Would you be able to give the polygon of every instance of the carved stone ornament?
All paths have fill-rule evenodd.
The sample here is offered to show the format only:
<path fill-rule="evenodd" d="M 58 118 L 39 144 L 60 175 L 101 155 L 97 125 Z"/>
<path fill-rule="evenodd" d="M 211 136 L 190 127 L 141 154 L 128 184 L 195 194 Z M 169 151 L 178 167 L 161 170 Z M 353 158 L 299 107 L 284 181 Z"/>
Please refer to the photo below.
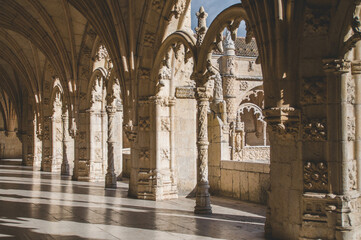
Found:
<path fill-rule="evenodd" d="M 351 62 L 347 60 L 343 59 L 324 59 L 323 62 L 323 69 L 325 72 L 342 73 L 348 73 L 351 67 Z"/>
<path fill-rule="evenodd" d="M 124 131 L 127 137 L 130 142 L 134 142 L 135 141 L 137 136 L 136 127 L 132 125 L 131 121 L 130 123 L 126 124 L 124 127 Z"/>
<path fill-rule="evenodd" d="M 170 159 L 170 154 L 168 149 L 162 149 L 161 152 L 161 159 L 164 161 L 169 161 Z"/>
<path fill-rule="evenodd" d="M 152 3 L 152 7 L 156 12 L 161 13 L 161 12 L 163 5 L 164 0 L 153 0 Z"/>
<path fill-rule="evenodd" d="M 139 120 L 139 124 L 138 124 L 140 132 L 141 131 L 150 131 L 150 118 L 148 117 L 140 117 Z"/>
<path fill-rule="evenodd" d="M 347 79 L 347 102 L 351 104 L 355 104 L 355 82 L 353 78 L 349 77 Z"/>
<path fill-rule="evenodd" d="M 299 127 L 297 122 L 286 122 L 284 123 L 280 123 L 276 124 L 272 123 L 273 124 L 268 124 L 267 127 L 272 133 L 282 137 L 285 138 L 296 138 L 298 135 L 299 131 Z"/>
<path fill-rule="evenodd" d="M 104 45 L 100 45 L 97 53 L 94 58 L 94 61 L 100 61 L 104 59 L 107 59 L 109 55 L 107 50 L 105 46 Z"/>
<path fill-rule="evenodd" d="M 353 117 L 347 117 L 347 131 L 348 141 L 355 141 L 355 118 Z"/>
<path fill-rule="evenodd" d="M 240 90 L 242 91 L 246 91 L 248 88 L 248 82 L 244 81 L 241 81 L 240 84 Z"/>
<path fill-rule="evenodd" d="M 326 100 L 326 93 L 327 85 L 325 79 L 322 77 L 315 77 L 313 78 L 304 78 L 303 81 L 302 87 L 303 87 L 301 95 L 301 100 L 302 104 L 320 104 L 325 102 Z"/>
<path fill-rule="evenodd" d="M 308 7 L 306 7 L 305 12 L 305 20 L 304 31 L 309 35 L 323 35 L 328 33 L 329 26 L 330 22 L 330 10 L 328 9 L 312 9 Z"/>
<path fill-rule="evenodd" d="M 349 187 L 350 190 L 356 190 L 357 188 L 357 167 L 356 160 L 352 160 L 349 164 L 348 171 Z"/>
<path fill-rule="evenodd" d="M 175 94 L 176 98 L 183 99 L 194 99 L 195 97 L 195 88 L 191 87 L 176 87 L 176 91 Z"/>
<path fill-rule="evenodd" d="M 143 149 L 141 149 L 139 153 L 139 160 L 142 161 L 149 161 L 150 157 L 150 153 L 149 149 L 145 148 Z"/>
<path fill-rule="evenodd" d="M 207 30 L 206 21 L 208 15 L 205 11 L 203 5 L 196 14 L 196 15 L 198 19 L 198 25 L 195 29 L 197 36 L 197 46 L 200 46 L 202 43 Z"/>
<path fill-rule="evenodd" d="M 304 122 L 303 125 L 303 138 L 304 140 L 315 141 L 326 141 L 327 139 L 327 130 L 326 119 L 312 119 L 314 120 L 309 120 Z"/>
<path fill-rule="evenodd" d="M 155 40 L 155 34 L 153 32 L 147 31 L 144 37 L 144 46 L 151 47 L 153 47 Z"/>
<path fill-rule="evenodd" d="M 272 133 L 284 138 L 296 138 L 299 132 L 300 118 L 300 111 L 292 107 L 288 107 L 284 106 L 285 107 L 275 107 L 263 110 L 264 116 L 267 123 L 267 129 Z"/>
<path fill-rule="evenodd" d="M 304 187 L 305 191 L 316 192 L 327 192 L 328 178 L 328 170 L 327 163 L 325 162 L 306 162 L 304 165 Z"/>
<path fill-rule="evenodd" d="M 182 15 L 185 10 L 186 6 L 186 1 L 184 0 L 176 0 L 176 2 L 173 7 L 173 9 L 172 9 L 168 18 L 169 20 L 173 16 L 177 19 Z"/>
<path fill-rule="evenodd" d="M 227 29 L 226 31 L 226 35 L 224 40 L 223 41 L 223 45 L 224 49 L 235 49 L 235 44 L 233 40 L 232 39 L 231 34 Z"/>
<path fill-rule="evenodd" d="M 169 117 L 162 117 L 161 122 L 161 131 L 168 132 L 170 132 L 171 128 L 170 130 L 170 121 Z"/>
<path fill-rule="evenodd" d="M 139 78 L 142 80 L 150 80 L 150 74 L 151 76 L 150 70 L 145 68 L 141 68 L 139 74 Z"/>

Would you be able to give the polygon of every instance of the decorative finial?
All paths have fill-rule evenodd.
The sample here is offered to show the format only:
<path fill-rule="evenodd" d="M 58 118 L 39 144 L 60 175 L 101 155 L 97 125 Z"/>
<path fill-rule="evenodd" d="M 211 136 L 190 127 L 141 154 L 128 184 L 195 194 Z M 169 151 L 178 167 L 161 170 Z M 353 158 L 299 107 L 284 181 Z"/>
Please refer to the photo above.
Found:
<path fill-rule="evenodd" d="M 226 34 L 225 38 L 223 42 L 225 50 L 229 50 L 230 49 L 234 50 L 235 49 L 235 45 L 233 40 L 232 39 L 230 31 L 226 30 Z"/>
<path fill-rule="evenodd" d="M 203 6 L 201 6 L 199 10 L 196 14 L 196 15 L 198 19 L 198 27 L 195 28 L 195 30 L 197 34 L 197 46 L 199 46 L 202 44 L 204 36 L 205 36 L 207 29 L 206 23 L 206 19 L 208 15 L 205 11 Z"/>

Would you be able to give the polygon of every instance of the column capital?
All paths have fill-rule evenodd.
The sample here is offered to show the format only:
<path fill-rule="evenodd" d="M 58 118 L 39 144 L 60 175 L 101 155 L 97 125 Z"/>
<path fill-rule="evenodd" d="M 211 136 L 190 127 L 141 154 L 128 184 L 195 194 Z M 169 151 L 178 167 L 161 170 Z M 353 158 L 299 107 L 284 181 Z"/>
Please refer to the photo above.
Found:
<path fill-rule="evenodd" d="M 351 61 L 349 61 L 345 59 L 324 59 L 323 62 L 323 70 L 326 72 L 338 74 L 348 73 L 350 71 L 351 67 Z"/>
<path fill-rule="evenodd" d="M 112 106 L 110 105 L 111 106 L 106 106 L 106 112 L 109 114 L 115 114 L 117 111 L 117 107 L 116 106 Z"/>

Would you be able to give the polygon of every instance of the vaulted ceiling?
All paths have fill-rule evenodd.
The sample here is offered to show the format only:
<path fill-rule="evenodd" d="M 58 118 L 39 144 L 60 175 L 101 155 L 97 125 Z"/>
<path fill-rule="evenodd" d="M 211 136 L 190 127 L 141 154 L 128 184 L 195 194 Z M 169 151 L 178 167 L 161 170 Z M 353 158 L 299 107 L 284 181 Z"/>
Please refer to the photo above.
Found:
<path fill-rule="evenodd" d="M 18 112 L 22 111 L 21 106 L 22 102 L 29 101 L 36 105 L 41 105 L 45 79 L 54 76 L 59 78 L 63 86 L 68 104 L 74 104 L 78 95 L 80 71 L 85 52 L 90 51 L 86 45 L 90 35 L 94 40 L 97 35 L 106 47 L 114 63 L 114 66 L 123 88 L 131 91 L 136 80 L 137 70 L 142 67 L 151 68 L 157 48 L 168 33 L 179 29 L 186 20 L 186 10 L 189 9 L 190 0 L 155 0 L 149 1 L 137 0 L 0 0 L 0 87 L 9 97 L 16 107 Z"/>

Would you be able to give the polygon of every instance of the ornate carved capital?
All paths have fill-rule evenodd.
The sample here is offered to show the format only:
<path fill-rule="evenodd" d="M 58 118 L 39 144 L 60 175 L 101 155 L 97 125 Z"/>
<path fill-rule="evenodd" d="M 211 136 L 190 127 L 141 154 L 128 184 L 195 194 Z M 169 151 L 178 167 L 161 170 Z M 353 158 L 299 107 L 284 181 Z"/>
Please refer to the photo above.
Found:
<path fill-rule="evenodd" d="M 323 62 L 324 65 L 323 68 L 325 72 L 329 72 L 337 74 L 348 73 L 350 70 L 351 66 L 351 62 L 347 60 L 343 59 L 324 59 Z"/>
<path fill-rule="evenodd" d="M 106 112 L 109 114 L 113 114 L 114 115 L 117 111 L 117 107 L 115 106 L 107 106 L 106 108 Z"/>
<path fill-rule="evenodd" d="M 265 117 L 265 121 L 267 122 L 268 129 L 272 131 L 272 132 L 285 138 L 296 138 L 299 132 L 300 118 L 300 111 L 292 107 L 275 107 L 273 108 L 265 109 L 263 112 Z"/>

